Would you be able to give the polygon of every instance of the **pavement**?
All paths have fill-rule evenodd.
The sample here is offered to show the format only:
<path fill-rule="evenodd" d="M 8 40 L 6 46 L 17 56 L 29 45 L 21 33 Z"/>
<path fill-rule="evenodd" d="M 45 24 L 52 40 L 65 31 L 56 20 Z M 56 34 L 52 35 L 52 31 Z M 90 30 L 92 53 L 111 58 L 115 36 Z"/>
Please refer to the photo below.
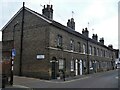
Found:
<path fill-rule="evenodd" d="M 6 88 L 30 88 L 22 85 L 12 85 L 14 86 L 7 85 Z"/>
<path fill-rule="evenodd" d="M 43 80 L 34 78 L 24 77 L 14 76 L 14 81 L 13 86 L 6 86 L 6 89 L 8 89 L 8 88 L 12 90 L 13 87 L 15 89 L 16 87 L 16 90 L 18 90 L 18 88 L 24 88 L 26 90 L 33 90 L 28 87 L 23 85 L 25 84 L 20 84 L 18 83 L 25 82 L 32 82 L 30 81 L 35 82 L 40 82 L 38 81 L 44 82 L 57 83 L 63 83 L 63 84 L 68 82 L 72 82 L 78 80 L 80 80 L 92 77 L 98 77 L 98 76 L 103 74 L 106 73 L 106 72 L 99 72 L 97 73 L 90 74 L 84 75 L 80 75 L 72 77 L 66 78 L 65 77 L 65 81 L 62 79 L 46 80 Z M 110 71 L 112 70 L 108 71 L 107 72 L 112 72 Z"/>

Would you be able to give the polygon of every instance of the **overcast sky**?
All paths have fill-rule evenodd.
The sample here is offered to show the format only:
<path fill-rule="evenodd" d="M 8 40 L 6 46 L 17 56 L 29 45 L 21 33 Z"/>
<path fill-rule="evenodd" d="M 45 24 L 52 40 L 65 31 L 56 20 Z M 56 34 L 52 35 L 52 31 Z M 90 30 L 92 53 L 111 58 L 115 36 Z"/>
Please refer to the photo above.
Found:
<path fill-rule="evenodd" d="M 0 21 L 3 21 L 1 22 L 0 23 L 0 29 L 4 28 L 3 27 L 11 18 L 22 6 L 22 2 L 25 1 L 25 6 L 37 12 L 41 13 L 43 8 L 42 5 L 51 4 L 53 5 L 54 13 L 53 19 L 56 21 L 57 21 L 66 26 L 68 19 L 70 19 L 72 16 L 72 11 L 74 11 L 73 17 L 75 21 L 76 28 L 76 32 L 77 31 L 81 33 L 83 28 L 88 27 L 89 31 L 89 37 L 91 38 L 93 33 L 96 34 L 98 34 L 98 39 L 102 37 L 104 37 L 105 45 L 113 44 L 114 49 L 115 48 L 118 48 L 118 1 L 120 0 L 18 0 L 0 0 Z M 1 39 L 1 32 L 0 34 L 0 41 Z M 89 26 L 88 24 L 89 21 Z"/>

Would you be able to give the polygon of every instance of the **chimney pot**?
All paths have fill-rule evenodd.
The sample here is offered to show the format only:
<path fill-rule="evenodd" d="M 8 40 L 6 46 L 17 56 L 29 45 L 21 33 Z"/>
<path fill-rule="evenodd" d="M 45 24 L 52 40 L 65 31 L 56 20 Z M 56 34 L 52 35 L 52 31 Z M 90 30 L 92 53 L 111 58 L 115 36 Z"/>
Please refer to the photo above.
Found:
<path fill-rule="evenodd" d="M 113 49 L 113 45 L 111 44 L 107 46 L 110 48 Z"/>
<path fill-rule="evenodd" d="M 100 38 L 99 42 L 103 44 L 104 44 L 104 38 L 102 38 L 104 37 Z"/>
<path fill-rule="evenodd" d="M 68 19 L 68 22 L 70 22 L 70 19 Z"/>
<path fill-rule="evenodd" d="M 75 19 L 71 18 L 71 22 L 74 22 L 74 20 Z"/>
<path fill-rule="evenodd" d="M 84 34 L 84 28 L 82 31 L 82 34 Z"/>
<path fill-rule="evenodd" d="M 84 29 L 87 30 L 87 27 Z"/>
<path fill-rule="evenodd" d="M 89 32 L 86 27 L 85 30 L 83 28 L 82 34 L 85 36 L 89 37 Z"/>
<path fill-rule="evenodd" d="M 98 37 L 97 34 L 93 34 L 92 39 L 96 40 L 97 41 L 98 41 Z"/>
<path fill-rule="evenodd" d="M 51 10 L 53 7 L 53 5 L 51 5 Z"/>
<path fill-rule="evenodd" d="M 47 5 L 47 8 L 49 8 L 49 5 Z"/>

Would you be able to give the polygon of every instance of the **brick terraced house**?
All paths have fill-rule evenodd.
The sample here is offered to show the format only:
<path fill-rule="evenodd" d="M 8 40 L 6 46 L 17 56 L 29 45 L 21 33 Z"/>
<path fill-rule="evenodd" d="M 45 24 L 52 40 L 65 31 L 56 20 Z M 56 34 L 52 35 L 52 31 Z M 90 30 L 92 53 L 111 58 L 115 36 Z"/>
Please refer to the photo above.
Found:
<path fill-rule="evenodd" d="M 89 32 L 87 28 L 82 29 L 82 34 L 76 31 L 75 30 L 75 22 L 73 18 L 69 19 L 68 18 L 67 26 L 65 26 L 53 20 L 53 9 L 52 5 L 49 5 L 45 6 L 44 4 L 44 8 L 42 10 L 42 14 L 40 14 L 28 8 L 23 6 L 11 19 L 2 29 L 2 39 L 3 49 L 2 47 L 3 53 L 3 60 L 10 59 L 11 59 L 11 51 L 14 47 L 16 51 L 16 55 L 14 61 L 14 73 L 15 75 L 19 75 L 38 78 L 45 79 L 56 79 L 60 76 L 61 72 L 65 72 L 65 77 L 69 77 L 74 76 L 81 75 L 103 71 L 111 70 L 115 68 L 116 49 L 113 49 L 113 46 L 111 45 L 108 46 L 104 45 L 104 38 L 101 38 L 98 42 L 98 38 L 97 34 L 93 34 L 92 38 L 89 38 Z"/>

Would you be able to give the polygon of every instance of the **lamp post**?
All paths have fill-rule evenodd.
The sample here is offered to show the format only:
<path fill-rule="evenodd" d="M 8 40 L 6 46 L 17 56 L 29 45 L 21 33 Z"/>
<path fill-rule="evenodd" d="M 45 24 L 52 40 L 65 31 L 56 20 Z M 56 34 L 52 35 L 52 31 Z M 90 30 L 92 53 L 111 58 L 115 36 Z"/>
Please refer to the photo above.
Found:
<path fill-rule="evenodd" d="M 13 30 L 13 47 L 12 52 L 11 65 L 11 71 L 10 84 L 13 85 L 13 68 L 14 62 L 14 58 L 16 54 L 15 45 L 15 40 L 14 42 L 15 38 L 14 40 L 15 32 L 15 28 L 18 24 L 18 22 L 14 25 Z"/>

